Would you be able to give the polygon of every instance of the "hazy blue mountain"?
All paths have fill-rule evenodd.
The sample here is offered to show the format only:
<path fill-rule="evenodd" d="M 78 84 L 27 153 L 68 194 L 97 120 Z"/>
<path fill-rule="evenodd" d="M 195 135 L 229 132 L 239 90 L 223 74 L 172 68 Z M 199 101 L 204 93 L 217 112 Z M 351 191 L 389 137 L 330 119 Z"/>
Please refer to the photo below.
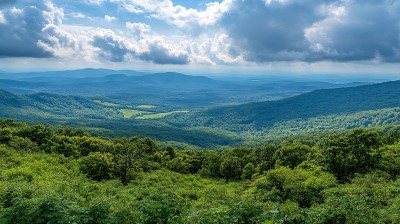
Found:
<path fill-rule="evenodd" d="M 165 108 L 180 108 L 185 109 L 204 108 L 212 106 L 235 104 L 280 99 L 322 88 L 332 88 L 361 85 L 366 83 L 348 83 L 342 84 L 323 82 L 306 82 L 286 80 L 247 80 L 218 80 L 203 76 L 191 76 L 172 72 L 148 74 L 132 71 L 123 70 L 117 71 L 102 69 L 83 69 L 81 70 L 37 73 L 9 74 L 0 74 L 0 88 L 14 93 L 25 94 L 44 92 L 67 95 L 78 95 L 111 101 L 121 104 L 153 104 Z"/>
<path fill-rule="evenodd" d="M 148 74 L 149 73 L 127 70 L 119 70 L 101 69 L 97 69 L 87 68 L 85 69 L 72 70 L 60 71 L 34 72 L 18 73 L 9 73 L 3 72 L 0 76 L 1 78 L 14 79 L 34 81 L 40 81 L 52 79 L 69 78 L 74 78 L 95 77 L 104 76 L 114 74 L 123 74 L 131 76 L 142 75 Z"/>

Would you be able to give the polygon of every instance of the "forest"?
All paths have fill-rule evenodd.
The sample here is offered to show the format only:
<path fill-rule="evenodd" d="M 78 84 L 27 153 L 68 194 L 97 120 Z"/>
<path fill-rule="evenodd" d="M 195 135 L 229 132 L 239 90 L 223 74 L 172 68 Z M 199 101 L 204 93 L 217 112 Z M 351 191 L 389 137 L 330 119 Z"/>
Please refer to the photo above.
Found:
<path fill-rule="evenodd" d="M 337 132 L 316 132 L 290 138 L 232 147 L 224 147 L 217 150 L 197 150 L 185 149 L 179 150 L 146 137 L 116 138 L 96 137 L 78 129 L 52 127 L 41 124 L 32 125 L 14 120 L 0 120 L 0 223 L 400 223 L 400 126 L 355 129 Z"/>
<path fill-rule="evenodd" d="M 206 91 L 212 95 L 218 89 L 222 95 L 223 89 L 218 88 L 220 81 L 201 77 L 193 77 L 180 74 L 168 73 L 142 76 L 132 76 L 112 75 L 78 79 L 58 77 L 53 77 L 58 87 L 62 89 L 60 82 L 66 82 L 81 89 L 86 87 L 77 85 L 87 82 L 102 83 L 96 91 L 103 91 L 102 95 L 89 96 L 69 88 L 64 89 L 79 95 L 61 95 L 50 92 L 43 92 L 18 95 L 19 90 L 30 87 L 32 91 L 52 91 L 50 87 L 37 88 L 38 83 L 20 86 L 8 85 L 13 92 L 0 90 L 0 117 L 27 121 L 31 124 L 43 124 L 82 129 L 95 136 L 120 137 L 129 137 L 133 136 L 148 137 L 170 144 L 181 149 L 183 144 L 195 147 L 212 148 L 236 145 L 243 142 L 264 140 L 322 131 L 352 129 L 397 124 L 400 117 L 400 101 L 397 97 L 400 93 L 400 82 L 396 81 L 373 84 L 342 88 L 328 88 L 334 84 L 319 83 L 329 89 L 321 89 L 279 100 L 258 102 L 235 105 L 243 101 L 238 99 L 232 106 L 227 99 L 217 107 L 211 107 L 200 109 L 201 105 L 193 106 L 189 101 L 197 102 L 197 93 L 176 87 L 180 85 L 189 89 L 199 80 L 204 80 L 204 88 L 212 88 Z M 180 91 L 189 99 L 176 98 L 188 107 L 180 108 L 166 102 L 167 106 L 154 102 L 138 93 L 120 93 L 111 98 L 106 93 L 105 87 L 109 81 L 121 78 L 131 80 L 143 80 L 142 84 L 153 86 L 165 82 L 162 89 L 169 89 L 173 92 Z M 247 91 L 235 90 L 243 97 L 263 99 L 248 93 L 256 89 L 262 92 L 282 97 L 300 90 L 297 86 L 302 86 L 306 83 L 289 82 L 289 86 L 285 86 L 285 81 L 275 83 L 253 84 Z M 175 97 L 160 93 L 159 100 L 173 99 Z M 108 85 L 119 86 L 124 82 L 120 81 Z M 280 90 L 286 93 L 271 93 L 272 90 Z M 205 100 L 215 97 L 203 96 Z M 119 98 L 130 98 L 129 102 Z M 37 77 L 38 81 L 48 78 Z M 6 86 L 10 83 L 0 80 Z M 278 87 L 271 90 L 273 85 Z M 139 89 L 150 88 L 143 86 Z M 170 83 L 165 81 L 171 79 Z M 205 90 L 200 88 L 200 92 Z"/>

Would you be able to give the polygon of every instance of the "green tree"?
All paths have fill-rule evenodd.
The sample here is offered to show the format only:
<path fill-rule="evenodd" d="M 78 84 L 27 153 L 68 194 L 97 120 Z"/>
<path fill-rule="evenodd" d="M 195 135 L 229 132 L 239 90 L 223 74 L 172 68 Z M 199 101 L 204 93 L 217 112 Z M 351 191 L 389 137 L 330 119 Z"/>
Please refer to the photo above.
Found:
<path fill-rule="evenodd" d="M 112 154 L 108 153 L 107 153 L 93 152 L 95 153 L 91 153 L 87 156 L 82 158 L 80 162 L 80 168 L 82 172 L 86 174 L 88 178 L 98 181 L 111 179 L 112 178 L 113 170 L 115 164 L 114 163 Z"/>
<path fill-rule="evenodd" d="M 276 151 L 274 156 L 276 161 L 276 164 L 283 166 L 287 166 L 293 169 L 307 159 L 312 151 L 311 147 L 308 145 L 302 142 L 295 141 L 288 144 L 285 144 L 282 146 Z"/>
<path fill-rule="evenodd" d="M 25 137 L 30 139 L 34 142 L 38 144 L 40 146 L 44 145 L 50 140 L 54 133 L 54 130 L 41 124 L 37 124 L 39 125 L 28 126 L 22 129 L 18 130 L 17 135 L 21 137 Z"/>
<path fill-rule="evenodd" d="M 16 136 L 14 136 L 10 142 L 9 145 L 13 148 L 19 151 L 29 151 L 33 152 L 35 151 L 39 151 L 39 149 L 38 145 L 34 142 L 33 142 L 28 138 L 24 138 Z"/>
<path fill-rule="evenodd" d="M 251 155 L 254 164 L 259 164 L 258 172 L 261 174 L 265 171 L 269 170 L 274 168 L 276 163 L 274 155 L 278 149 L 279 148 L 277 145 L 273 144 L 265 143 L 267 144 L 261 144 L 263 145 L 257 147 L 253 150 Z"/>
<path fill-rule="evenodd" d="M 131 173 L 135 167 L 135 161 L 137 157 L 137 145 L 133 143 L 125 141 L 126 142 L 118 143 L 115 146 L 114 161 L 114 171 L 116 176 L 120 179 L 122 184 L 125 186 L 128 184 L 132 177 L 132 173 Z"/>
<path fill-rule="evenodd" d="M 276 169 L 270 170 L 254 181 L 254 189 L 255 196 L 259 198 L 262 201 L 267 201 L 269 200 L 282 203 L 288 200 L 296 202 L 302 207 L 308 207 L 315 203 L 323 203 L 323 190 L 336 186 L 336 181 L 333 175 L 320 170 L 310 171 L 299 169 L 295 169 L 293 170 L 286 167 L 281 167 Z"/>
<path fill-rule="evenodd" d="M 377 167 L 379 165 L 381 158 L 381 154 L 379 149 L 382 144 L 382 136 L 377 132 L 372 130 L 362 129 L 355 129 L 343 136 L 339 136 L 337 135 L 331 136 L 323 140 L 320 144 L 320 148 L 323 159 L 322 163 L 327 167 L 329 171 L 335 175 L 340 181 L 349 181 L 353 177 L 355 173 L 366 173 Z"/>
<path fill-rule="evenodd" d="M 256 166 L 252 163 L 250 162 L 244 166 L 242 172 L 241 179 L 245 180 L 246 179 L 251 179 L 252 177 L 256 172 Z"/>
<path fill-rule="evenodd" d="M 12 129 L 7 127 L 5 128 L 0 128 L 0 143 L 7 144 L 13 139 L 12 130 Z"/>
<path fill-rule="evenodd" d="M 201 176 L 205 177 L 217 178 L 221 177 L 220 167 L 221 163 L 221 158 L 219 153 L 210 151 L 211 152 L 207 152 L 207 154 L 204 159 L 201 170 L 199 172 Z"/>
<path fill-rule="evenodd" d="M 229 179 L 239 179 L 241 175 L 241 163 L 240 158 L 231 156 L 225 156 L 222 160 L 220 167 L 220 172 L 223 178 L 224 177 L 226 181 L 227 183 Z"/>
<path fill-rule="evenodd" d="M 380 163 L 379 167 L 383 170 L 391 175 L 393 179 L 399 178 L 400 176 L 400 142 L 397 143 L 392 145 L 386 145 L 381 148 L 382 158 L 380 161 Z"/>
<path fill-rule="evenodd" d="M 169 155 L 171 159 L 177 158 L 176 157 L 175 149 L 173 147 L 169 146 L 165 149 L 167 155 Z"/>
<path fill-rule="evenodd" d="M 177 157 L 171 160 L 167 163 L 167 167 L 169 170 L 185 174 L 189 173 L 189 164 L 187 162 L 186 163 L 182 157 Z"/>
<path fill-rule="evenodd" d="M 55 153 L 62 154 L 67 157 L 74 157 L 76 158 L 82 155 L 80 151 L 81 149 L 79 146 L 79 141 L 78 141 L 72 137 L 65 136 L 59 135 L 54 135 L 47 141 L 46 146 L 46 152 L 51 153 Z"/>

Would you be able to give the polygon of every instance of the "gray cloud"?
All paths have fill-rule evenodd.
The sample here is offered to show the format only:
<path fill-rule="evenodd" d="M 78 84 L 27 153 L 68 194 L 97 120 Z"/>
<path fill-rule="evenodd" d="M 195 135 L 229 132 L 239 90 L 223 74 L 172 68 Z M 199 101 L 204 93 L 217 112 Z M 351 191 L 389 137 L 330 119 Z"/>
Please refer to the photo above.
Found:
<path fill-rule="evenodd" d="M 399 1 L 381 0 L 354 0 L 350 1 L 330 0 L 287 0 L 283 1 L 273 0 L 249 0 L 247 1 L 236 1 L 229 12 L 221 20 L 221 25 L 232 39 L 234 46 L 238 47 L 244 52 L 245 60 L 257 62 L 280 61 L 322 61 L 329 60 L 338 61 L 377 60 L 389 62 L 394 61 L 399 62 L 400 46 L 400 5 Z"/>
<path fill-rule="evenodd" d="M 104 59 L 115 62 L 129 61 L 132 58 L 136 58 L 141 60 L 148 61 L 152 62 L 156 64 L 185 64 L 189 63 L 189 57 L 187 53 L 183 52 L 174 52 L 165 46 L 159 41 L 150 39 L 146 41 L 141 41 L 137 42 L 129 40 L 112 32 L 105 33 L 100 33 L 94 36 L 92 43 L 93 46 L 100 49 L 99 56 Z"/>
<path fill-rule="evenodd" d="M 92 45 L 101 49 L 100 54 L 99 56 L 107 60 L 114 62 L 120 62 L 125 61 L 125 57 L 129 54 L 134 54 L 134 51 L 129 49 L 127 41 L 113 33 L 106 33 L 108 34 L 103 34 L 94 36 L 92 44 L 94 44 Z"/>
<path fill-rule="evenodd" d="M 304 29 L 323 18 L 318 12 L 318 4 L 322 1 L 313 1 L 309 0 L 299 1 L 284 1 L 284 3 L 273 1 L 269 4 L 261 0 L 250 0 L 248 1 L 236 1 L 231 11 L 224 16 L 221 22 L 236 45 L 242 48 L 245 52 L 246 60 L 259 62 L 268 61 L 293 60 L 301 60 L 305 58 L 305 54 L 308 48 L 308 45 L 304 35 Z"/>
<path fill-rule="evenodd" d="M 345 61 L 368 60 L 374 59 L 386 62 L 400 62 L 400 1 L 355 0 L 346 2 L 346 4 L 342 5 L 344 11 L 342 15 L 329 17 L 313 26 L 310 30 L 312 31 L 309 37 L 312 44 L 319 44 L 321 49 L 310 55 L 310 60 L 318 60 L 327 59 L 337 61 Z"/>
<path fill-rule="evenodd" d="M 42 33 L 42 29 L 47 23 L 46 19 L 45 19 L 41 10 L 33 6 L 29 6 L 21 10 L 7 10 L 3 11 L 4 23 L 0 23 L 0 56 L 11 57 L 48 57 L 52 55 L 37 45 L 38 41 L 45 39 L 45 35 Z"/>
<path fill-rule="evenodd" d="M 175 53 L 175 54 L 169 51 L 169 50 L 159 43 L 151 43 L 149 47 L 149 51 L 141 54 L 139 57 L 140 59 L 148 61 L 151 61 L 157 64 L 188 64 L 189 62 L 189 57 L 187 53 L 183 52 Z"/>
<path fill-rule="evenodd" d="M 55 52 L 51 49 L 56 46 L 69 46 L 74 44 L 65 33 L 60 30 L 58 26 L 62 23 L 63 14 L 62 10 L 56 7 L 50 3 L 46 3 L 42 1 L 37 1 L 34 6 L 27 6 L 21 9 L 11 8 L 0 11 L 0 57 L 35 57 L 39 58 L 48 57 L 54 57 Z"/>

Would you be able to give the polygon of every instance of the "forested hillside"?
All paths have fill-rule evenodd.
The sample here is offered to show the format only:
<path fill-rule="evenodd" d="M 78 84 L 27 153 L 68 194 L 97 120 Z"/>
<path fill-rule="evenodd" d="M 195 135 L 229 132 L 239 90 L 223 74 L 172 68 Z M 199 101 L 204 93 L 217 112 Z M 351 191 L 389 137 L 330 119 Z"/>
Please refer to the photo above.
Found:
<path fill-rule="evenodd" d="M 0 113 L 2 118 L 9 118 L 24 119 L 28 120 L 44 118 L 49 119 L 55 118 L 60 119 L 76 118 L 85 119 L 109 119 L 123 116 L 118 111 L 108 107 L 106 107 L 94 102 L 90 99 L 76 96 L 67 96 L 45 93 L 40 93 L 28 95 L 16 95 L 0 89 L 0 106 L 2 109 Z"/>
<path fill-rule="evenodd" d="M 86 97 L 57 95 L 57 94 L 40 93 L 27 95 L 16 95 L 6 91 L 0 90 L 0 117 L 5 118 L 11 118 L 30 122 L 31 123 L 43 123 L 55 126 L 62 126 L 73 127 L 83 129 L 95 135 L 106 136 L 110 137 L 147 136 L 163 141 L 175 142 L 175 145 L 188 144 L 203 147 L 211 148 L 216 146 L 233 144 L 240 141 L 240 138 L 236 135 L 227 131 L 203 128 L 190 128 L 184 129 L 153 120 L 125 119 L 120 108 L 129 108 L 126 110 L 135 111 L 131 108 L 123 105 L 111 106 L 106 103 L 100 103 Z M 151 109 L 157 111 L 157 109 Z"/>
<path fill-rule="evenodd" d="M 160 147 L 156 141 L 139 137 L 113 139 L 93 137 L 83 131 L 66 128 L 53 128 L 40 125 L 31 126 L 11 120 L 0 120 L 0 223 L 197 223 L 398 223 L 400 206 L 400 135 L 399 126 L 388 129 L 356 129 L 340 134 L 324 135 L 320 137 L 306 136 L 310 141 L 299 139 L 217 151 L 199 150 L 177 150 L 168 146 Z"/>
<path fill-rule="evenodd" d="M 400 81 L 346 88 L 318 90 L 312 92 L 281 100 L 222 107 L 205 110 L 186 111 L 182 110 L 167 110 L 163 107 L 154 105 L 121 103 L 125 97 L 132 98 L 129 94 L 116 101 L 107 101 L 102 98 L 92 98 L 77 96 L 67 96 L 45 93 L 40 93 L 24 95 L 16 95 L 6 91 L 0 91 L 0 117 L 7 118 L 13 118 L 34 123 L 44 123 L 54 125 L 81 128 L 95 135 L 112 137 L 147 136 L 161 141 L 176 142 L 175 146 L 184 143 L 202 147 L 213 148 L 223 145 L 230 145 L 245 141 L 259 141 L 265 139 L 272 139 L 317 131 L 346 130 L 359 127 L 375 127 L 373 126 L 399 124 L 400 116 Z M 178 81 L 189 79 L 194 84 L 196 79 L 215 83 L 204 77 L 190 77 L 178 74 L 162 77 L 166 74 L 152 74 L 140 78 L 145 79 L 150 79 L 149 83 L 167 82 L 168 77 L 176 77 L 171 82 L 173 86 Z M 111 80 L 129 77 L 115 75 L 107 77 Z M 106 77 L 100 77 L 101 81 Z"/>
<path fill-rule="evenodd" d="M 259 130 L 265 129 L 267 130 L 272 129 L 274 125 L 279 125 L 282 123 L 286 123 L 302 121 L 308 125 L 308 119 L 321 119 L 328 123 L 334 117 L 356 114 L 365 111 L 370 111 L 388 108 L 393 108 L 400 107 L 400 81 L 392 81 L 383 83 L 344 88 L 328 89 L 317 90 L 282 100 L 243 104 L 243 105 L 219 107 L 198 112 L 172 115 L 174 116 L 166 121 L 177 126 L 196 126 L 217 127 L 236 132 L 252 129 Z M 354 123 L 348 122 L 347 125 L 351 127 Z M 300 125 L 300 128 L 306 128 Z"/>

